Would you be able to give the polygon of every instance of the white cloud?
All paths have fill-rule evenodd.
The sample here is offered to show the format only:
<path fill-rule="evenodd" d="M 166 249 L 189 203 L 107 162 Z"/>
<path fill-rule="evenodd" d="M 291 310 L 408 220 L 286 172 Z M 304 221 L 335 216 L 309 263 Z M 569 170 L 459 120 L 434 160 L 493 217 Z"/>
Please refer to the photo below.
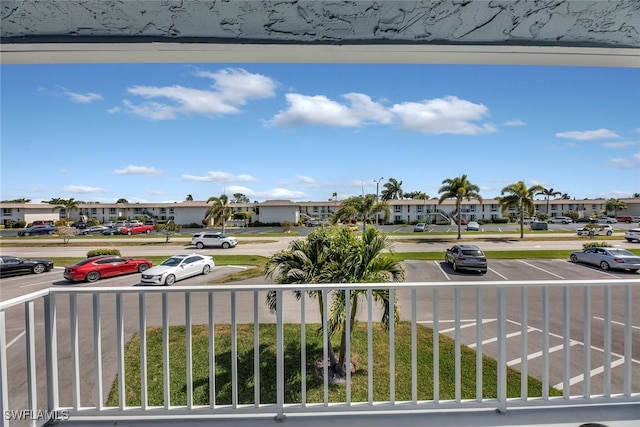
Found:
<path fill-rule="evenodd" d="M 249 100 L 274 97 L 276 84 L 268 77 L 258 74 L 253 74 L 241 69 L 225 69 L 215 73 L 202 71 L 196 72 L 196 76 L 214 79 L 213 90 L 208 90 L 184 87 L 179 85 L 161 87 L 147 86 L 135 86 L 128 89 L 129 93 L 148 100 L 139 104 L 127 99 L 122 102 L 129 113 L 153 120 L 165 120 L 174 119 L 181 116 L 197 115 L 211 117 L 236 113 L 240 112 L 239 106 L 245 105 Z"/>
<path fill-rule="evenodd" d="M 95 187 L 75 185 L 69 185 L 61 189 L 65 192 L 79 194 L 100 193 L 104 193 L 109 192 L 105 189 L 100 187 Z"/>
<path fill-rule="evenodd" d="M 130 165 L 122 169 L 116 170 L 112 173 L 120 175 L 141 175 L 158 176 L 162 175 L 162 171 L 158 170 L 153 167 L 141 166 Z"/>
<path fill-rule="evenodd" d="M 555 136 L 561 138 L 565 138 L 577 140 L 595 140 L 602 139 L 619 138 L 620 136 L 614 132 L 610 130 L 606 129 L 596 129 L 598 130 L 586 131 L 572 131 L 556 133 Z"/>
<path fill-rule="evenodd" d="M 639 144 L 636 142 L 627 141 L 625 142 L 614 142 L 604 143 L 601 145 L 605 148 L 609 148 L 616 149 L 625 148 L 637 145 Z"/>
<path fill-rule="evenodd" d="M 298 174 L 297 176 L 299 180 L 305 184 L 307 184 L 312 185 L 316 183 L 314 179 L 313 178 L 301 175 Z"/>
<path fill-rule="evenodd" d="M 513 120 L 510 120 L 503 123 L 504 126 L 509 127 L 516 127 L 525 126 L 527 125 L 524 121 L 517 119 Z"/>
<path fill-rule="evenodd" d="M 89 104 L 103 99 L 102 95 L 95 93 L 91 92 L 82 94 L 83 93 L 79 93 L 73 92 L 63 87 L 59 86 L 60 89 L 62 89 L 64 95 L 74 102 L 84 104 Z"/>
<path fill-rule="evenodd" d="M 638 152 L 627 158 L 613 158 L 606 162 L 607 166 L 624 169 L 635 169 L 640 168 L 640 152 Z"/>
<path fill-rule="evenodd" d="M 234 175 L 226 172 L 216 171 L 208 171 L 205 175 L 201 176 L 183 174 L 181 178 L 183 181 L 198 182 L 252 182 L 257 180 L 253 176 L 246 174 Z"/>

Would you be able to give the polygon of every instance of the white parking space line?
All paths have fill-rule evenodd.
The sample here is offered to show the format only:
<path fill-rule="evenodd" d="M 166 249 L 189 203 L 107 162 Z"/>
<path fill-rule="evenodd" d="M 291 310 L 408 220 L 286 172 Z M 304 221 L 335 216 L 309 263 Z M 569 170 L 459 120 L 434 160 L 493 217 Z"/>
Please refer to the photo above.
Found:
<path fill-rule="evenodd" d="M 624 323 L 615 321 L 611 321 L 611 323 L 620 326 L 626 326 Z M 604 321 L 605 319 L 601 317 L 595 316 L 593 316 L 593 319 Z M 632 330 L 633 329 L 640 330 L 640 326 L 631 325 Z"/>
<path fill-rule="evenodd" d="M 537 352 L 531 353 L 527 355 L 527 361 L 540 357 L 544 354 L 541 350 Z M 549 348 L 548 353 L 550 354 L 557 351 L 564 349 L 564 343 L 556 346 Z M 507 366 L 511 366 L 520 364 L 522 362 L 522 358 L 517 358 L 507 362 Z M 581 344 L 580 342 L 571 340 L 570 342 L 570 346 Z M 534 331 L 534 329 L 530 329 L 529 331 Z"/>
<path fill-rule="evenodd" d="M 488 270 L 494 273 L 499 276 L 504 280 L 510 280 L 507 277 L 501 274 L 494 269 L 489 267 Z"/>
<path fill-rule="evenodd" d="M 517 260 L 517 261 L 522 263 L 533 268 L 544 272 L 555 277 L 559 278 L 564 280 L 565 278 L 561 276 L 544 269 L 531 264 L 526 262 L 522 260 Z"/>
<path fill-rule="evenodd" d="M 442 268 L 440 262 L 435 260 L 434 259 L 434 263 L 442 273 L 447 280 L 451 280 L 451 279 Z"/>
<path fill-rule="evenodd" d="M 482 345 L 483 345 L 495 342 L 498 340 L 498 337 L 494 337 L 482 341 Z M 506 335 L 506 339 L 521 335 L 522 331 L 517 331 Z M 477 343 L 472 343 L 467 345 L 470 348 L 475 348 L 477 347 Z"/>
<path fill-rule="evenodd" d="M 474 321 L 461 326 L 460 325 L 460 329 L 463 329 L 476 326 L 478 322 Z M 494 322 L 498 319 L 483 319 L 481 324 L 492 323 L 490 322 Z M 447 333 L 455 331 L 456 327 L 452 328 L 446 329 L 440 331 L 440 333 Z"/>
<path fill-rule="evenodd" d="M 22 332 L 7 344 L 6 348 L 8 348 L 10 347 L 21 338 L 26 334 L 26 331 L 22 331 Z"/>
<path fill-rule="evenodd" d="M 571 387 L 572 386 L 583 381 L 584 381 L 584 376 L 585 375 L 581 374 L 571 378 L 569 382 Z M 604 366 L 600 366 L 600 367 L 592 369 L 590 372 L 590 378 L 600 374 L 604 372 Z M 611 363 L 611 369 L 612 369 L 624 363 L 624 357 L 623 357 Z M 553 386 L 555 388 L 561 391 L 563 390 L 563 383 L 560 383 Z"/>

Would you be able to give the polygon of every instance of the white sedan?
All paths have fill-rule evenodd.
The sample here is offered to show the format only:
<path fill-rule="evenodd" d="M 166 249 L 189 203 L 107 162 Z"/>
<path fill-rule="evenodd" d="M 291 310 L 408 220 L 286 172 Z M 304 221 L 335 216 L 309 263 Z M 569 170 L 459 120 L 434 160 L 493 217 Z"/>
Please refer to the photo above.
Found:
<path fill-rule="evenodd" d="M 624 270 L 629 270 L 636 273 L 640 268 L 640 257 L 629 251 L 621 248 L 601 247 L 593 247 L 582 251 L 576 251 L 571 253 L 570 260 L 575 263 L 584 263 L 598 266 L 603 270 L 615 269 Z"/>
<path fill-rule="evenodd" d="M 157 266 L 151 268 L 142 273 L 140 281 L 144 284 L 171 285 L 177 281 L 200 274 L 208 275 L 215 266 L 215 262 L 211 256 L 196 254 L 183 254 L 170 257 Z"/>

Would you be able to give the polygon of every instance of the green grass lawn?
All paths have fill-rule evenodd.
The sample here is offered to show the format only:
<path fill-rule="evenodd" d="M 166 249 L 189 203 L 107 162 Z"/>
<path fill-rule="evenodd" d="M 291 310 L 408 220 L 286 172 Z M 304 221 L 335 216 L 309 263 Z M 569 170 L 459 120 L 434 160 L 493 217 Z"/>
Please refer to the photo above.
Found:
<path fill-rule="evenodd" d="M 262 324 L 259 328 L 260 391 L 261 403 L 274 403 L 276 399 L 276 332 L 274 324 Z M 209 353 L 208 328 L 205 324 L 192 327 L 193 357 L 193 393 L 195 405 L 209 405 Z M 300 324 L 287 324 L 284 329 L 285 375 L 285 402 L 290 403 L 301 402 L 301 369 Z M 255 384 L 254 375 L 253 324 L 238 325 L 238 396 L 240 404 L 253 404 Z M 229 325 L 215 325 L 215 364 L 216 404 L 231 404 L 231 337 Z M 399 322 L 395 332 L 395 397 L 397 401 L 411 400 L 411 327 L 409 322 Z M 184 326 L 170 327 L 170 393 L 171 405 L 186 405 L 186 351 Z M 163 406 L 162 328 L 154 327 L 147 330 L 148 405 Z M 317 361 L 322 359 L 323 350 L 317 324 L 307 324 L 306 329 L 306 359 L 307 403 L 323 402 L 324 396 L 323 378 L 316 369 Z M 373 347 L 373 359 L 374 401 L 389 401 L 389 334 L 378 324 L 374 324 Z M 366 324 L 360 323 L 354 328 L 352 346 L 352 360 L 357 367 L 352 379 L 352 402 L 367 401 L 368 368 Z M 418 400 L 433 400 L 433 330 L 419 325 L 417 334 L 418 346 Z M 140 375 L 139 336 L 135 335 L 127 345 L 125 360 L 126 406 L 140 406 Z M 454 340 L 440 335 L 440 400 L 455 399 Z M 476 351 L 462 346 L 461 392 L 463 399 L 476 399 Z M 496 360 L 483 356 L 483 398 L 495 398 L 497 394 L 497 381 Z M 520 397 L 520 372 L 507 368 L 508 397 Z M 329 385 L 329 402 L 342 402 L 346 400 L 346 389 L 344 385 Z M 542 385 L 539 380 L 528 377 L 528 393 L 529 397 L 542 396 Z M 116 377 L 106 406 L 118 406 L 118 381 Z M 550 396 L 562 395 L 558 390 L 550 389 Z M 334 349 L 339 346 L 335 340 Z"/>

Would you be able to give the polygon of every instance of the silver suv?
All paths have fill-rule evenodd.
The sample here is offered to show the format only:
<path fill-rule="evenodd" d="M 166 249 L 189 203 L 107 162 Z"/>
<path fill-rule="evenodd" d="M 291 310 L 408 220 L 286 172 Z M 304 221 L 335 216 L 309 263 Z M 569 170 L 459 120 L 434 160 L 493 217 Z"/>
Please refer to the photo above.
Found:
<path fill-rule="evenodd" d="M 445 261 L 452 267 L 454 271 L 465 270 L 469 270 L 478 271 L 483 274 L 487 272 L 488 266 L 487 259 L 484 253 L 478 246 L 464 244 L 455 245 L 446 251 L 445 256 Z"/>
<path fill-rule="evenodd" d="M 198 249 L 202 249 L 205 247 L 220 247 L 225 249 L 229 248 L 234 247 L 238 244 L 238 241 L 235 237 L 231 237 L 223 233 L 219 232 L 202 232 L 194 234 L 190 245 L 195 245 Z"/>

